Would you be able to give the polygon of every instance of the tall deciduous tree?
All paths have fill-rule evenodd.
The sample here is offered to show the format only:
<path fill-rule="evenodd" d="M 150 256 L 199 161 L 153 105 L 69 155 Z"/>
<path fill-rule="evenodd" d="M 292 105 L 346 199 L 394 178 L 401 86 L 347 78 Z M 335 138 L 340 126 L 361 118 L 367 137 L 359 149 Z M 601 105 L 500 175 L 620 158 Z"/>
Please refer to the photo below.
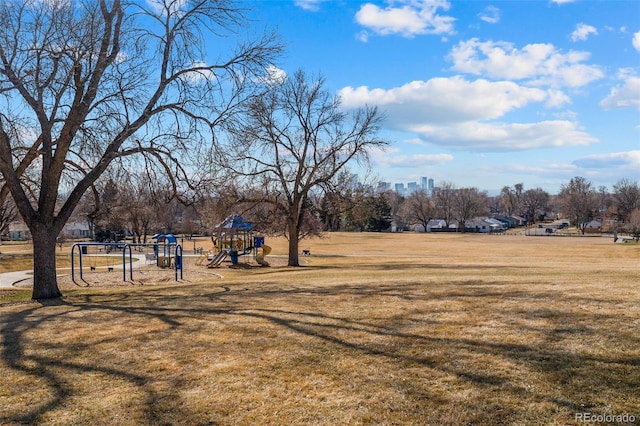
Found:
<path fill-rule="evenodd" d="M 549 194 L 541 188 L 537 188 L 535 189 L 531 189 L 524 192 L 521 198 L 521 203 L 524 214 L 526 218 L 527 224 L 534 224 L 536 221 L 539 214 L 543 214 L 549 203 Z"/>
<path fill-rule="evenodd" d="M 454 196 L 457 189 L 453 183 L 449 182 L 443 182 L 435 191 L 433 196 L 437 213 L 445 222 L 447 229 L 454 218 Z"/>
<path fill-rule="evenodd" d="M 236 132 L 235 146 L 228 152 L 234 155 L 228 158 L 228 163 L 235 173 L 248 177 L 265 177 L 269 194 L 266 200 L 276 204 L 286 218 L 286 232 L 289 243 L 288 266 L 299 266 L 298 245 L 303 232 L 304 219 L 311 189 L 322 187 L 354 160 L 367 160 L 367 149 L 385 146 L 386 142 L 377 136 L 382 118 L 376 108 L 361 108 L 349 114 L 342 110 L 340 98 L 328 93 L 323 77 L 311 78 L 299 70 L 295 74 L 279 81 L 272 81 L 268 93 L 255 99 L 246 112 L 244 123 Z"/>
<path fill-rule="evenodd" d="M 575 177 L 566 185 L 562 185 L 561 190 L 558 196 L 562 204 L 564 212 L 576 227 L 584 234 L 586 226 L 590 221 L 594 219 L 598 211 L 600 205 L 598 195 L 591 183 L 582 177 Z"/>
<path fill-rule="evenodd" d="M 146 157 L 148 162 L 139 164 L 165 173 L 174 192 L 178 192 L 183 183 L 192 183 L 193 176 L 185 166 L 198 158 L 207 158 L 204 138 L 211 138 L 212 126 L 222 125 L 230 112 L 243 101 L 246 90 L 264 71 L 281 48 L 272 34 L 240 41 L 238 30 L 248 22 L 244 11 L 229 0 L 197 0 L 193 1 L 155 0 L 151 2 L 115 0 L 76 1 L 3 0 L 0 4 L 0 94 L 4 95 L 5 105 L 0 114 L 0 171 L 21 215 L 32 235 L 34 246 L 34 299 L 61 296 L 56 280 L 55 243 L 58 235 L 87 189 L 116 161 Z M 205 46 L 230 34 L 238 37 L 238 48 L 227 55 L 220 51 L 216 63 L 208 64 Z M 66 198 L 60 197 L 60 188 L 65 188 Z"/>
<path fill-rule="evenodd" d="M 622 179 L 613 186 L 614 191 L 613 195 L 614 205 L 617 213 L 618 219 L 626 222 L 633 210 L 640 209 L 640 187 L 637 181 L 632 181 L 629 179 Z"/>
<path fill-rule="evenodd" d="M 436 213 L 435 206 L 432 199 L 428 197 L 425 190 L 419 190 L 410 195 L 404 202 L 403 205 L 404 216 L 411 222 L 420 224 L 426 233 L 428 222 L 436 217 Z"/>
<path fill-rule="evenodd" d="M 518 183 L 512 188 L 509 186 L 504 186 L 501 191 L 500 196 L 500 205 L 505 215 L 509 216 L 513 214 L 518 213 L 521 207 L 521 202 L 523 191 L 523 183 Z"/>
<path fill-rule="evenodd" d="M 630 212 L 627 218 L 626 224 L 625 226 L 630 235 L 635 239 L 636 243 L 640 240 L 640 208 L 636 208 Z"/>
<path fill-rule="evenodd" d="M 463 232 L 465 232 L 466 226 L 466 222 L 474 217 L 484 215 L 488 213 L 488 197 L 486 192 L 478 190 L 480 189 L 473 187 L 471 188 L 462 188 L 455 190 L 452 198 L 453 206 L 453 216 L 459 223 L 459 228 Z"/>

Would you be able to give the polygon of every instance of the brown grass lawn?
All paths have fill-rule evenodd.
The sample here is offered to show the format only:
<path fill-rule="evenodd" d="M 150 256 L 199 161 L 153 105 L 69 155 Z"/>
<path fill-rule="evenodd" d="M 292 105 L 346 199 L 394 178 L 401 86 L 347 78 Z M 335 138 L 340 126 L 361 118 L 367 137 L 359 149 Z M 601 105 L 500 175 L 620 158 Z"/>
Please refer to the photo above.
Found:
<path fill-rule="evenodd" d="M 580 424 L 575 414 L 634 416 L 636 425 L 640 420 L 640 245 L 612 243 L 611 239 L 468 235 L 362 234 L 335 234 L 302 243 L 312 254 L 301 268 L 282 267 L 285 243 L 279 240 L 266 241 L 275 248 L 271 267 L 220 268 L 205 281 L 67 289 L 63 300 L 0 306 L 0 424 L 243 425 L 432 424 L 515 425 Z"/>

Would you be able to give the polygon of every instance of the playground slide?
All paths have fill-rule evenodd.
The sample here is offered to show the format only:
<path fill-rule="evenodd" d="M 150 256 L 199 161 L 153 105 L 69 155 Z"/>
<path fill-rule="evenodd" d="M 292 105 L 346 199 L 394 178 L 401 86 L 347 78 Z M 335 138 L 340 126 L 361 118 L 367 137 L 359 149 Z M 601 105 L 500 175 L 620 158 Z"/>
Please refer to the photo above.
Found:
<path fill-rule="evenodd" d="M 208 269 L 209 268 L 214 268 L 219 266 L 226 257 L 227 257 L 228 253 L 227 251 L 220 251 L 220 252 L 216 254 L 209 264 L 207 264 Z"/>
<path fill-rule="evenodd" d="M 256 262 L 262 266 L 269 266 L 269 263 L 263 258 L 271 252 L 271 247 L 266 245 L 261 245 L 262 251 L 260 255 L 256 254 Z"/>

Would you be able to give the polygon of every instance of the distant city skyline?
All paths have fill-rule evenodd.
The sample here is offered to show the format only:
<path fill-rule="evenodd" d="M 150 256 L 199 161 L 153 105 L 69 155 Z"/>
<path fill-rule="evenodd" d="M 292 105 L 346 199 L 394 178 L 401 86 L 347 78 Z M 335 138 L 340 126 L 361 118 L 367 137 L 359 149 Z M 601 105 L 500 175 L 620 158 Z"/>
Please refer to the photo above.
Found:
<path fill-rule="evenodd" d="M 435 186 L 435 182 L 433 178 L 429 178 L 421 175 L 419 183 L 415 181 L 406 182 L 407 187 L 405 189 L 405 182 L 393 183 L 380 181 L 377 186 L 378 191 L 386 191 L 392 189 L 397 193 L 403 196 L 408 196 L 419 190 L 424 190 L 428 196 L 432 196 Z"/>

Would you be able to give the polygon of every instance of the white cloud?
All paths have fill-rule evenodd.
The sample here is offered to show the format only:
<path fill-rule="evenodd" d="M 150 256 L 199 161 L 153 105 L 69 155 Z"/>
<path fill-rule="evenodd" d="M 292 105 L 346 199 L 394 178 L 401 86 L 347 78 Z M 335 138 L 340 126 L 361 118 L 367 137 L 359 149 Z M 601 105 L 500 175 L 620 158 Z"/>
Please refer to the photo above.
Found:
<path fill-rule="evenodd" d="M 457 150 L 496 152 L 567 146 L 587 145 L 598 141 L 577 127 L 577 123 L 569 120 L 557 120 L 532 123 L 505 123 L 497 121 L 510 112 L 534 103 L 562 104 L 568 99 L 560 92 L 525 87 L 509 81 L 492 82 L 485 80 L 468 81 L 458 76 L 449 78 L 436 78 L 426 81 L 415 81 L 390 90 L 346 87 L 339 92 L 343 103 L 346 108 L 354 108 L 366 105 L 376 105 L 385 113 L 388 125 L 393 129 L 414 133 L 424 142 Z"/>
<path fill-rule="evenodd" d="M 364 43 L 368 42 L 369 34 L 367 31 L 362 31 L 357 34 L 356 33 L 356 38 L 360 41 Z"/>
<path fill-rule="evenodd" d="M 368 104 L 380 106 L 386 109 L 389 120 L 399 125 L 407 125 L 407 123 L 420 123 L 426 121 L 438 123 L 452 123 L 477 120 L 497 119 L 513 109 L 521 108 L 532 102 L 543 102 L 548 100 L 548 93 L 540 89 L 521 86 L 516 83 L 507 81 L 494 82 L 483 80 L 468 81 L 459 76 L 448 78 L 436 78 L 426 81 L 414 81 L 401 86 L 387 90 L 381 89 L 370 89 L 365 86 L 355 88 L 346 86 L 339 93 L 346 108 L 354 108 Z"/>
<path fill-rule="evenodd" d="M 587 52 L 572 51 L 568 53 L 559 52 L 552 44 L 529 44 L 518 50 L 511 42 L 481 42 L 476 37 L 467 41 L 462 41 L 451 50 L 449 58 L 453 63 L 452 69 L 461 72 L 493 78 L 501 78 L 513 80 L 525 80 L 532 85 L 545 85 L 553 87 L 581 87 L 604 76 L 603 70 L 596 66 L 583 64 L 591 55 Z"/>
<path fill-rule="evenodd" d="M 572 162 L 572 164 L 582 168 L 620 168 L 631 169 L 636 171 L 640 170 L 640 150 L 634 150 L 636 151 L 621 152 L 602 154 L 597 154 L 586 156 Z"/>
<path fill-rule="evenodd" d="M 576 41 L 585 41 L 591 34 L 595 35 L 599 34 L 596 28 L 592 26 L 582 23 L 576 24 L 576 28 L 571 34 L 571 40 L 575 42 Z"/>
<path fill-rule="evenodd" d="M 520 151 L 544 148 L 554 148 L 570 146 L 583 146 L 597 142 L 597 139 L 578 129 L 576 122 L 556 120 L 558 121 L 545 121 L 534 123 L 499 123 L 467 122 L 458 124 L 454 126 L 424 126 L 414 129 L 421 137 L 435 144 L 458 150 L 484 152 L 501 152 Z"/>
<path fill-rule="evenodd" d="M 305 10 L 311 11 L 315 11 L 319 10 L 319 7 L 322 2 L 327 0 L 295 0 L 294 3 L 297 6 Z"/>
<path fill-rule="evenodd" d="M 634 33 L 633 37 L 632 42 L 633 47 L 639 52 L 640 52 L 640 31 Z"/>
<path fill-rule="evenodd" d="M 207 81 L 211 81 L 217 79 L 214 73 L 205 62 L 197 61 L 192 63 L 191 67 L 189 67 L 193 70 L 181 75 L 181 77 L 184 81 L 189 82 L 193 84 L 197 84 L 201 82 Z"/>
<path fill-rule="evenodd" d="M 484 11 L 479 14 L 479 18 L 483 21 L 492 24 L 497 24 L 500 20 L 500 11 L 497 7 L 489 5 L 484 10 Z"/>
<path fill-rule="evenodd" d="M 452 34 L 454 17 L 438 14 L 439 9 L 446 11 L 450 8 L 450 3 L 445 0 L 397 0 L 388 2 L 388 6 L 383 8 L 371 3 L 367 3 L 361 6 L 355 17 L 359 24 L 378 35 L 384 35 L 399 34 L 407 38 L 423 34 Z M 360 34 L 359 38 L 365 42 L 368 34 Z"/>
<path fill-rule="evenodd" d="M 630 75 L 626 75 L 623 71 L 620 76 L 623 81 L 622 85 L 612 88 L 608 96 L 603 99 L 599 104 L 601 108 L 606 109 L 633 107 L 640 108 L 640 77 Z"/>
<path fill-rule="evenodd" d="M 566 4 L 575 2 L 575 0 L 551 0 L 552 3 L 559 4 Z"/>
<path fill-rule="evenodd" d="M 265 68 L 265 74 L 259 78 L 259 81 L 264 84 L 271 85 L 276 85 L 281 84 L 285 81 L 287 77 L 287 73 L 283 70 L 271 64 Z"/>
<path fill-rule="evenodd" d="M 564 92 L 555 90 L 548 90 L 547 93 L 548 97 L 544 105 L 548 108 L 557 108 L 567 104 L 571 103 L 571 100 Z"/>

